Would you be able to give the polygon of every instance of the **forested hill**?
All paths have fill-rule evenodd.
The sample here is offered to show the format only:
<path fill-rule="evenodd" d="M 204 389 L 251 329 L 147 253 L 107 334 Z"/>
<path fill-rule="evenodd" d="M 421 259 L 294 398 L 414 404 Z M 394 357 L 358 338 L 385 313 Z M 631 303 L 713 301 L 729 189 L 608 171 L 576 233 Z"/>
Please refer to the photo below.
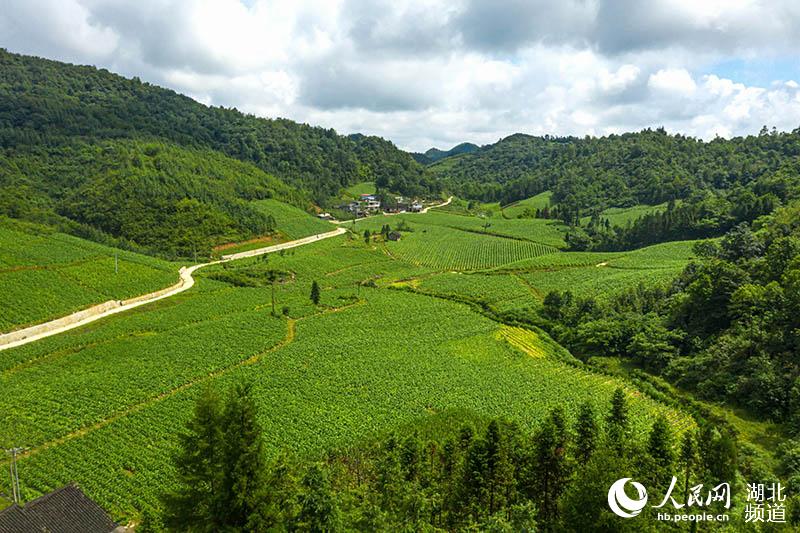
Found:
<path fill-rule="evenodd" d="M 453 156 L 468 153 L 472 153 L 480 150 L 480 147 L 471 143 L 466 142 L 457 145 L 449 150 L 444 151 L 436 148 L 431 148 L 423 153 L 413 153 L 411 154 L 414 159 L 420 163 L 428 165 L 436 162 L 442 159 Z"/>
<path fill-rule="evenodd" d="M 262 119 L 231 109 L 206 106 L 175 92 L 88 66 L 77 66 L 49 60 L 14 54 L 0 49 L 0 147 L 7 152 L 36 147 L 122 138 L 159 138 L 184 147 L 216 150 L 240 160 L 252 163 L 263 171 L 274 174 L 318 203 L 337 195 L 342 187 L 362 181 L 377 181 L 379 186 L 410 195 L 425 194 L 435 187 L 435 183 L 425 180 L 423 168 L 409 155 L 382 139 L 361 136 L 351 137 L 338 135 L 334 130 L 310 126 L 283 119 Z"/>
<path fill-rule="evenodd" d="M 587 214 L 590 210 L 613 206 L 623 207 L 638 204 L 657 204 L 667 201 L 686 198 L 701 190 L 731 190 L 771 176 L 785 165 L 791 165 L 800 153 L 800 129 L 787 133 L 768 132 L 765 128 L 759 135 L 726 140 L 720 138 L 707 142 L 680 135 L 669 135 L 663 129 L 602 137 L 537 137 L 521 134 L 515 134 L 473 153 L 443 161 L 430 167 L 455 193 L 465 197 L 508 203 L 548 190 L 553 190 L 553 202 Z"/>

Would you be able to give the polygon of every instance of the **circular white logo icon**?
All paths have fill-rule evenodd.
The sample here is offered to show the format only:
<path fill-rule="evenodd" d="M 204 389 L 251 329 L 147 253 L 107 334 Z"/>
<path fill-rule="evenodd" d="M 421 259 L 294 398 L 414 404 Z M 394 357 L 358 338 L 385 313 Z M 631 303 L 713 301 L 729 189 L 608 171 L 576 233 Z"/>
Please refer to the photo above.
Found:
<path fill-rule="evenodd" d="M 643 485 L 628 478 L 623 478 L 616 481 L 610 488 L 608 494 L 608 504 L 612 511 L 617 515 L 624 518 L 631 518 L 637 516 L 646 505 L 648 498 L 646 490 Z M 629 480 L 638 493 L 638 499 L 631 499 L 625 492 L 625 485 Z"/>

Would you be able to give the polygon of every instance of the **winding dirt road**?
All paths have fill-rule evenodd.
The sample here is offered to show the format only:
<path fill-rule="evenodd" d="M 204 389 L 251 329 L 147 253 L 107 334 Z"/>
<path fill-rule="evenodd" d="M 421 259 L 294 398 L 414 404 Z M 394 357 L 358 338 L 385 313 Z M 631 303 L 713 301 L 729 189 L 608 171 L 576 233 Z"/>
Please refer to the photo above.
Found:
<path fill-rule="evenodd" d="M 262 248 L 222 256 L 219 260 L 187 267 L 182 267 L 179 271 L 179 281 L 170 287 L 123 301 L 108 301 L 57 319 L 0 335 L 0 351 L 26 344 L 82 326 L 102 318 L 176 295 L 189 289 L 194 285 L 193 273 L 202 268 L 212 265 L 255 256 L 276 252 L 344 234 L 346 229 L 339 227 L 332 231 Z"/>

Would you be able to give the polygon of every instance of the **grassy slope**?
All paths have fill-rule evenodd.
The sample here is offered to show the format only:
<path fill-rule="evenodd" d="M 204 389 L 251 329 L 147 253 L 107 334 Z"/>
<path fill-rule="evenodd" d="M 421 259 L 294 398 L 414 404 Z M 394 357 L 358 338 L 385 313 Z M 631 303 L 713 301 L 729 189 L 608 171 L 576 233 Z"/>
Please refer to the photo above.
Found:
<path fill-rule="evenodd" d="M 0 400 L 0 445 L 24 443 L 35 450 L 21 465 L 27 498 L 74 479 L 90 494 L 118 517 L 129 518 L 156 502 L 158 493 L 168 487 L 173 473 L 169 457 L 175 446 L 175 432 L 186 420 L 198 389 L 207 382 L 226 386 L 241 377 L 255 382 L 268 449 L 272 454 L 283 448 L 310 455 L 452 408 L 465 408 L 483 415 L 508 417 L 529 428 L 554 404 L 572 406 L 584 399 L 604 406 L 619 381 L 571 367 L 550 356 L 551 348 L 533 333 L 500 326 L 461 304 L 390 288 L 395 280 L 419 278 L 432 271 L 390 259 L 378 246 L 338 237 L 271 258 L 268 264 L 250 259 L 227 267 L 256 278 L 270 267 L 294 272 L 292 279 L 277 288 L 279 305 L 290 307 L 290 320 L 270 317 L 266 287 L 239 288 L 205 277 L 188 293 L 54 337 L 0 354 L 0 388 L 8 392 Z M 643 431 L 655 412 L 667 409 L 638 394 L 630 396 L 636 430 Z M 314 308 L 307 297 L 312 279 L 322 285 L 322 307 Z M 677 413 L 668 412 L 679 429 L 691 423 Z M 374 280 L 379 288 L 355 287 L 357 281 Z M 201 276 L 214 276 L 214 268 Z"/>
<path fill-rule="evenodd" d="M 611 226 L 619 226 L 623 227 L 641 217 L 646 215 L 667 210 L 667 203 L 663 203 L 658 205 L 649 205 L 641 204 L 626 208 L 614 207 L 606 209 L 601 213 L 601 218 L 608 219 Z M 586 216 L 581 218 L 581 223 L 585 224 L 589 222 L 591 217 Z"/>
<path fill-rule="evenodd" d="M 276 222 L 278 232 L 290 240 L 298 239 L 304 237 L 333 230 L 335 226 L 308 213 L 298 208 L 276 200 L 268 199 L 256 201 L 252 203 L 259 211 L 273 216 Z"/>
<path fill-rule="evenodd" d="M 362 194 L 372 194 L 376 192 L 375 182 L 360 182 L 349 187 L 345 189 L 345 193 L 350 197 L 355 198 L 359 197 Z"/>
<path fill-rule="evenodd" d="M 508 205 L 503 208 L 503 216 L 510 218 L 515 218 L 521 214 L 527 209 L 535 210 L 550 206 L 551 198 L 553 193 L 550 191 L 545 191 L 529 198 Z"/>
<path fill-rule="evenodd" d="M 3 332 L 58 317 L 91 305 L 113 299 L 124 299 L 163 288 L 177 282 L 177 265 L 150 257 L 119 250 L 65 234 L 53 232 L 42 226 L 21 223 L 10 219 L 0 218 L 0 328 Z M 115 255 L 119 257 L 118 270 L 115 274 Z"/>

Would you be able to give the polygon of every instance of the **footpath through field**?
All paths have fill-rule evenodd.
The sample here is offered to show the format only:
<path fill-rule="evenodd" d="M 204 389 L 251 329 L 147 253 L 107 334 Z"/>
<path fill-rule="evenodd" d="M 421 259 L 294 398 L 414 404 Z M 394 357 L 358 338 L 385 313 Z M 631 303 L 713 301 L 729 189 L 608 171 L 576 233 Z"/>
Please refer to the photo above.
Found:
<path fill-rule="evenodd" d="M 220 260 L 179 268 L 179 281 L 174 285 L 170 287 L 123 301 L 108 301 L 57 319 L 0 335 L 0 351 L 25 344 L 79 327 L 104 317 L 118 313 L 149 303 L 170 297 L 185 291 L 194 285 L 193 273 L 202 268 L 212 265 L 275 252 L 307 244 L 346 233 L 346 229 L 339 227 L 332 231 L 266 247 L 222 256 Z"/>

